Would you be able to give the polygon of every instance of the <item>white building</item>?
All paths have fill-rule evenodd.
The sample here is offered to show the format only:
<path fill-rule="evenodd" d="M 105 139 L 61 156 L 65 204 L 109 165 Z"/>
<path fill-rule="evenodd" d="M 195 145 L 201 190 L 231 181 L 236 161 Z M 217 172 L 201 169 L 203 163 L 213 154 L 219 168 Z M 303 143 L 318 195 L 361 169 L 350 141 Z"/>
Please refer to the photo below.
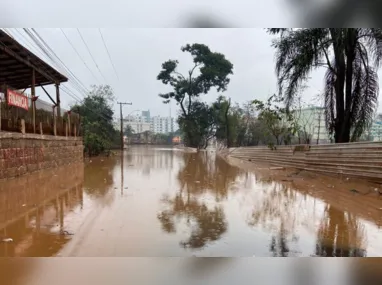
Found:
<path fill-rule="evenodd" d="M 151 118 L 150 130 L 154 133 L 158 133 L 167 134 L 175 131 L 175 129 L 174 118 L 170 117 L 167 117 L 155 116 Z"/>
<path fill-rule="evenodd" d="M 312 106 L 299 110 L 296 114 L 298 123 L 302 131 L 304 131 L 311 136 L 311 144 L 321 144 L 330 143 L 330 137 L 325 124 L 325 119 L 324 108 L 320 107 Z"/>
<path fill-rule="evenodd" d="M 137 121 L 125 121 L 126 126 L 127 125 L 130 125 L 135 134 L 141 133 L 143 132 L 150 131 L 150 123 L 141 122 Z"/>
<path fill-rule="evenodd" d="M 150 131 L 154 133 L 158 133 L 167 134 L 176 130 L 175 122 L 174 118 L 170 117 L 155 116 L 151 117 L 150 115 L 150 111 L 142 111 L 141 114 L 130 115 L 124 118 L 124 123 L 131 126 L 135 133 L 141 133 L 146 131 Z"/>

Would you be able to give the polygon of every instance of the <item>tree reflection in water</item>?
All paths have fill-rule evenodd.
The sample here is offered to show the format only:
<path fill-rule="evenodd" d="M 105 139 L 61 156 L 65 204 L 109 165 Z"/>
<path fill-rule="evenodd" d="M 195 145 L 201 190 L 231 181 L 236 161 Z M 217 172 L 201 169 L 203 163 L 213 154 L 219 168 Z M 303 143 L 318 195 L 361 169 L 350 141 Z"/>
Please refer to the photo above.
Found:
<path fill-rule="evenodd" d="M 298 200 L 297 192 L 281 184 L 273 183 L 267 182 L 269 183 L 263 183 L 264 187 L 260 190 L 255 206 L 248 224 L 251 226 L 260 226 L 273 233 L 271 239 L 269 249 L 272 255 L 276 257 L 284 257 L 297 255 L 298 253 L 290 249 L 288 243 L 297 241 L 299 237 L 295 235 L 296 230 L 295 229 L 298 222 L 295 206 Z"/>
<path fill-rule="evenodd" d="M 173 198 L 165 197 L 162 202 L 168 207 L 158 215 L 163 230 L 169 233 L 176 233 L 176 224 L 185 220 L 187 227 L 191 229 L 190 237 L 186 240 L 179 242 L 182 247 L 195 249 L 204 247 L 208 243 L 218 240 L 227 230 L 227 223 L 223 208 L 218 205 L 211 206 L 206 204 L 202 199 L 202 194 L 213 194 L 216 203 L 227 197 L 229 191 L 233 191 L 232 184 L 240 174 L 245 174 L 239 168 L 233 167 L 226 163 L 222 158 L 212 156 L 209 152 L 202 152 L 195 154 L 184 154 L 184 167 L 178 172 L 178 178 L 180 186 L 180 190 Z"/>
<path fill-rule="evenodd" d="M 202 248 L 209 242 L 218 240 L 226 231 L 227 227 L 223 210 L 221 207 L 214 207 L 213 209 L 209 209 L 204 203 L 200 203 L 197 198 L 193 198 L 189 196 L 185 199 L 180 192 L 172 200 L 167 199 L 166 203 L 168 204 L 170 209 L 163 211 L 158 217 L 162 224 L 163 229 L 167 232 L 172 233 L 176 232 L 175 220 L 179 220 L 181 218 L 185 218 L 188 226 L 192 228 L 190 237 L 185 241 L 181 241 L 180 244 L 185 248 Z M 195 227 L 191 226 L 194 222 L 197 226 Z"/>
<path fill-rule="evenodd" d="M 248 223 L 252 226 L 260 226 L 273 233 L 271 238 L 270 251 L 273 256 L 293 256 L 299 253 L 291 251 L 289 244 L 298 240 L 298 236 L 294 235 L 297 231 L 297 227 L 312 225 L 311 228 L 316 229 L 315 222 L 316 211 L 311 203 L 313 199 L 305 193 L 301 193 L 285 185 L 273 182 L 268 182 L 268 186 L 264 184 L 257 195 L 253 212 Z M 316 249 L 314 255 L 320 256 L 361 257 L 366 256 L 366 251 L 362 249 L 365 243 L 365 231 L 359 219 L 352 215 L 339 210 L 327 204 L 321 218 L 320 213 L 318 221 L 321 225 L 317 233 Z M 308 216 L 304 216 L 306 211 L 311 212 Z"/>
<path fill-rule="evenodd" d="M 348 213 L 339 210 L 327 204 L 318 234 L 317 238 L 316 251 L 316 256 L 339 257 L 366 257 L 367 252 L 363 249 L 365 241 L 365 230 L 363 226 L 356 217 Z"/>

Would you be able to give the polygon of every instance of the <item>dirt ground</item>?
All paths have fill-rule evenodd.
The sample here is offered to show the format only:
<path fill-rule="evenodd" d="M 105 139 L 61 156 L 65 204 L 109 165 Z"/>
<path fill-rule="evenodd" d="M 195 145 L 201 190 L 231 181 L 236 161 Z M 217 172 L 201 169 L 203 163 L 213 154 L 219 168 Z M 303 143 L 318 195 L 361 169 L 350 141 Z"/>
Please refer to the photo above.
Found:
<path fill-rule="evenodd" d="M 355 214 L 367 220 L 374 222 L 380 227 L 382 226 L 382 183 L 370 182 L 363 180 L 346 177 L 342 177 L 318 174 L 312 172 L 288 168 L 279 168 L 262 163 L 245 161 L 240 159 L 229 157 L 224 158 L 229 164 L 254 172 L 260 181 L 274 181 L 278 183 L 284 184 L 300 192 L 307 193 L 312 196 L 318 198 L 335 207 L 341 210 Z"/>

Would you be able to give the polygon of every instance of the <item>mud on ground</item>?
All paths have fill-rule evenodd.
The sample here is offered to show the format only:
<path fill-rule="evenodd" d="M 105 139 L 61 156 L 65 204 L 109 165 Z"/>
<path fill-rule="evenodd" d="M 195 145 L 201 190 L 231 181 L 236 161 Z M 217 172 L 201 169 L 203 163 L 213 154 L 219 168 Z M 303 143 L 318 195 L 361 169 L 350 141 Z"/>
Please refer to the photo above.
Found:
<path fill-rule="evenodd" d="M 253 172 L 260 181 L 269 182 L 273 181 L 285 185 L 303 193 L 307 193 L 311 196 L 318 198 L 335 207 L 341 210 L 353 213 L 367 220 L 376 223 L 380 228 L 382 225 L 382 183 L 377 183 L 353 178 L 317 174 L 312 172 L 290 168 L 276 167 L 266 164 L 252 161 L 252 162 L 230 157 L 222 157 L 231 165 Z"/>

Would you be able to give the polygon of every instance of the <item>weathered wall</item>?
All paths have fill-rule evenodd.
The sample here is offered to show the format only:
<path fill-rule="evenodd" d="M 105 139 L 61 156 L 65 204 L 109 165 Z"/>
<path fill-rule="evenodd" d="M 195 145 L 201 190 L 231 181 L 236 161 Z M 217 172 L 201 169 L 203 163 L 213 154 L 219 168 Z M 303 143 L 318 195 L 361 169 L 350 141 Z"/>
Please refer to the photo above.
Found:
<path fill-rule="evenodd" d="M 264 162 L 276 166 L 290 167 L 328 174 L 336 174 L 343 175 L 347 177 L 355 177 L 377 181 L 382 181 L 382 142 L 369 142 L 365 143 L 351 143 L 322 145 L 300 146 L 277 146 L 273 150 L 265 146 L 257 147 L 243 147 L 226 149 L 221 151 L 220 154 L 254 162 Z"/>
<path fill-rule="evenodd" d="M 83 145 L 82 138 L 51 136 L 11 133 L 6 133 L 2 132 L 0 135 L 0 179 L 16 177 L 39 170 L 53 168 L 83 161 Z"/>

